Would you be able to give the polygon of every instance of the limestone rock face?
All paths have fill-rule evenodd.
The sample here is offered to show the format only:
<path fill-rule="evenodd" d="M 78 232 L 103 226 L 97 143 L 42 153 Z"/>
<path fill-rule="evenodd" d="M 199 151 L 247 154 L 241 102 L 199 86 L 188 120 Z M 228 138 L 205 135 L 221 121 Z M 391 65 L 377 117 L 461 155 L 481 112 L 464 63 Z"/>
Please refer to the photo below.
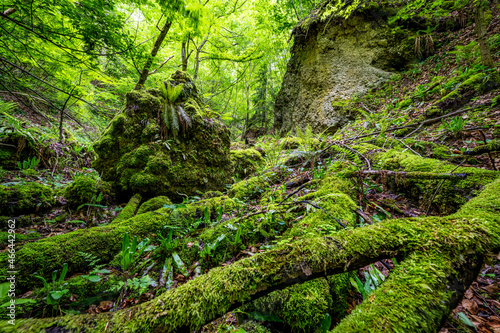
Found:
<path fill-rule="evenodd" d="M 94 147 L 98 157 L 92 166 L 102 173 L 102 179 L 112 182 L 117 192 L 142 193 L 151 196 L 165 195 L 174 200 L 179 199 L 181 194 L 194 195 L 198 191 L 221 190 L 231 181 L 230 141 L 230 133 L 228 128 L 218 120 L 207 117 L 198 91 L 188 74 L 178 71 L 164 84 L 166 89 L 147 91 L 133 91 L 127 94 L 127 105 L 125 110 L 112 121 L 109 127 Z"/>
<path fill-rule="evenodd" d="M 369 88 L 377 85 L 389 79 L 393 72 L 402 68 L 413 58 L 412 48 L 404 31 L 393 33 L 387 23 L 387 14 L 379 11 L 353 13 L 349 19 L 332 18 L 320 19 L 321 12 L 294 28 L 294 44 L 291 50 L 291 56 L 281 89 L 275 102 L 275 127 L 282 135 L 298 126 L 303 130 L 309 123 L 315 132 L 322 132 L 326 130 L 333 133 L 355 115 L 352 110 L 344 110 L 345 101 L 351 98 L 354 94 L 366 92 Z"/>

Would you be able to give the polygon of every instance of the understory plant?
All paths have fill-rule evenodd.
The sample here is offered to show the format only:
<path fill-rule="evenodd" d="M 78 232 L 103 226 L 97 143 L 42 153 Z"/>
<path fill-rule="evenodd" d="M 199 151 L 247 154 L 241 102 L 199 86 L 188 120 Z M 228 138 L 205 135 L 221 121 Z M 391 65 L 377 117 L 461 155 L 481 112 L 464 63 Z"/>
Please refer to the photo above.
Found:
<path fill-rule="evenodd" d="M 50 283 L 47 282 L 46 279 L 41 276 L 37 275 L 32 275 L 39 279 L 43 282 L 44 289 L 47 293 L 46 297 L 46 301 L 47 305 L 56 306 L 59 310 L 62 316 L 62 311 L 59 304 L 61 298 L 69 292 L 69 289 L 64 281 L 68 270 L 68 264 L 64 263 L 60 276 L 57 279 L 57 269 L 52 274 L 52 282 Z"/>

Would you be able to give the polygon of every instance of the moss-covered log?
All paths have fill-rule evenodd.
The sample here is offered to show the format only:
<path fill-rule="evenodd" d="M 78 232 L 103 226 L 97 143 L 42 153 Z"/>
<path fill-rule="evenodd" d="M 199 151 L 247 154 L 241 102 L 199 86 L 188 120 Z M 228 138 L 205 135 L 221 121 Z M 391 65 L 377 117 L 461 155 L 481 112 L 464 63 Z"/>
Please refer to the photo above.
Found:
<path fill-rule="evenodd" d="M 142 196 L 140 194 L 136 194 L 131 197 L 131 198 L 127 204 L 118 215 L 114 220 L 113 222 L 117 222 L 122 221 L 129 219 L 133 217 L 137 211 L 142 200 Z"/>
<path fill-rule="evenodd" d="M 406 259 L 387 283 L 375 295 L 377 302 L 401 296 L 411 314 L 411 318 L 401 324 L 401 311 L 384 311 L 384 331 L 391 332 L 411 331 L 434 332 L 449 312 L 450 294 L 440 283 L 444 281 L 443 275 L 456 276 L 464 273 L 452 265 L 462 255 L 481 256 L 484 252 L 500 249 L 500 196 L 500 179 L 485 187 L 480 195 L 463 206 L 456 214 L 449 216 L 391 220 L 363 228 L 342 230 L 322 237 L 302 238 L 237 262 L 229 266 L 216 268 L 201 276 L 144 304 L 114 313 L 72 316 L 34 320 L 18 320 L 16 330 L 26 332 L 38 332 L 44 329 L 51 332 L 171 332 L 197 328 L 238 306 L 242 303 L 265 295 L 272 291 L 319 277 L 354 270 L 381 259 L 399 256 Z M 360 331 L 348 323 L 365 320 L 360 317 L 352 319 L 350 315 L 339 325 L 345 325 L 343 332 Z M 463 279 L 461 283 L 449 284 L 457 298 L 469 282 Z M 364 324 L 366 331 L 380 331 L 379 322 L 373 321 Z M 422 288 L 428 288 L 420 282 L 427 282 L 430 295 L 421 295 Z M 439 303 L 441 297 L 445 297 L 444 304 Z M 369 308 L 371 304 L 364 304 L 363 307 Z M 369 298 L 365 303 L 375 301 Z"/>
<path fill-rule="evenodd" d="M 471 150 L 466 151 L 465 150 L 464 155 L 474 156 L 481 155 L 487 153 L 493 152 L 500 151 L 500 140 L 493 140 L 488 143 L 487 144 L 478 146 Z"/>
<path fill-rule="evenodd" d="M 356 332 L 437 332 L 447 317 L 443 315 L 455 307 L 465 291 L 475 278 L 482 264 L 482 258 L 477 255 L 451 257 L 447 254 L 432 252 L 430 253 L 413 253 L 392 271 L 388 279 L 371 295 L 369 299 L 356 308 L 331 332 L 335 333 Z"/>
<path fill-rule="evenodd" d="M 34 243 L 25 244 L 16 254 L 16 264 L 18 273 L 17 280 L 17 286 L 22 292 L 41 284 L 31 276 L 34 272 L 49 279 L 54 270 L 62 268 L 64 263 L 68 263 L 69 267 L 68 275 L 87 271 L 90 265 L 79 252 L 89 253 L 101 259 L 101 262 L 106 263 L 112 260 L 120 251 L 123 236 L 127 232 L 131 235 L 143 238 L 159 230 L 172 222 L 169 216 L 171 208 L 163 208 L 158 211 L 141 214 L 127 220 L 115 222 L 108 225 L 79 230 L 72 232 L 47 238 Z M 222 197 L 204 200 L 190 205 L 186 208 L 178 211 L 189 218 L 184 222 L 188 223 L 193 220 L 196 214 L 202 214 L 206 206 L 210 213 L 226 202 L 233 204 L 232 200 L 226 197 Z M 227 207 L 232 207 L 228 203 Z"/>
<path fill-rule="evenodd" d="M 361 145 L 356 147 L 361 153 L 365 154 L 371 159 L 374 168 L 384 169 L 392 171 L 403 171 L 409 173 L 421 173 L 424 179 L 418 179 L 414 177 L 410 179 L 406 177 L 396 178 L 387 178 L 387 184 L 398 192 L 404 192 L 411 198 L 415 200 L 425 209 L 432 204 L 432 210 L 442 215 L 446 215 L 454 212 L 474 196 L 487 184 L 500 177 L 499 171 L 486 170 L 470 167 L 458 167 L 453 164 L 434 159 L 426 158 L 408 152 L 395 149 L 385 151 L 375 146 L 365 145 Z M 468 174 L 466 178 L 457 177 L 445 181 L 438 192 L 437 190 L 441 181 L 438 179 L 426 179 L 428 173 L 441 174 Z M 433 202 L 429 202 L 436 192 Z"/>

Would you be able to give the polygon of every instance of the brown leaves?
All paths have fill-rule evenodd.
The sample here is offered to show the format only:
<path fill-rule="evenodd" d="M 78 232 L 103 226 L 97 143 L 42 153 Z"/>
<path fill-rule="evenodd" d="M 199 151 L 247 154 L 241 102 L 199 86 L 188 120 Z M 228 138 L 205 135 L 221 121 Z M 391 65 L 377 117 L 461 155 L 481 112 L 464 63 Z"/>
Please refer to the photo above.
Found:
<path fill-rule="evenodd" d="M 113 308 L 114 302 L 110 301 L 103 301 L 98 305 L 100 306 L 92 305 L 90 306 L 88 310 L 88 313 L 92 314 L 96 314 L 109 311 Z"/>

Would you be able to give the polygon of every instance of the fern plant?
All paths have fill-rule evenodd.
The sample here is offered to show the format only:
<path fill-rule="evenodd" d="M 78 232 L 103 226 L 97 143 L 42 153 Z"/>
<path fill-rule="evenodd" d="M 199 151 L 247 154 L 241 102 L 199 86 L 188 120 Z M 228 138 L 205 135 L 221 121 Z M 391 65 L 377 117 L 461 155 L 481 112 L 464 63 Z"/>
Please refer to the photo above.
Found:
<path fill-rule="evenodd" d="M 166 82 L 160 86 L 160 90 L 162 94 L 163 99 L 162 112 L 163 117 L 163 121 L 167 129 L 172 131 L 173 137 L 177 140 L 178 133 L 180 132 L 181 128 L 184 133 L 188 133 L 187 132 L 192 123 L 191 118 L 187 114 L 184 109 L 181 105 L 175 105 L 176 100 L 178 99 L 183 89 L 183 83 L 176 86 L 171 86 L 170 82 Z"/>

